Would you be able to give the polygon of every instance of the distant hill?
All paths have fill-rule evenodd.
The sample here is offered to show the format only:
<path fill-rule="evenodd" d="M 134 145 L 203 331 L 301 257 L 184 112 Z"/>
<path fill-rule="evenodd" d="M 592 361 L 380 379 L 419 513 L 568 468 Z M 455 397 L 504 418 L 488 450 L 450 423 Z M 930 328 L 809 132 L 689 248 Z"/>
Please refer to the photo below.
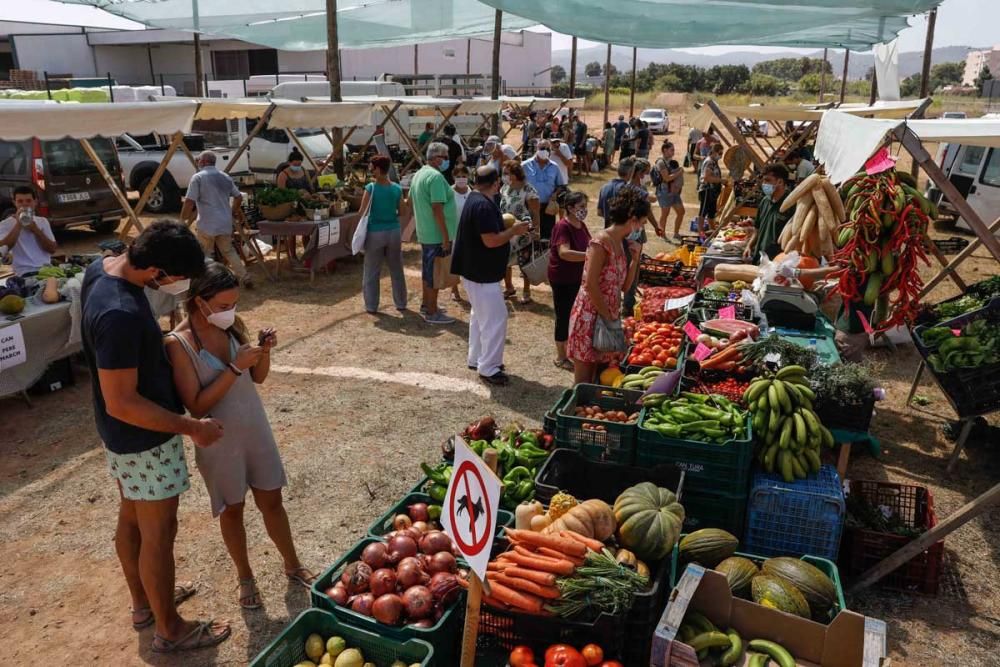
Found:
<path fill-rule="evenodd" d="M 797 54 L 769 54 L 741 51 L 715 56 L 697 54 L 671 49 L 641 49 L 637 52 L 637 67 L 640 71 L 651 62 L 663 64 L 672 63 L 710 67 L 718 65 L 745 65 L 750 68 L 758 63 L 783 57 L 791 57 Z M 957 46 L 934 48 L 932 55 L 932 64 L 947 62 L 964 61 L 967 53 L 977 47 Z M 863 79 L 874 62 L 873 55 L 852 54 L 849 60 L 849 79 Z M 577 66 L 579 75 L 583 75 L 583 68 L 587 63 L 595 61 L 604 64 L 606 57 L 606 47 L 593 47 L 578 50 Z M 904 78 L 921 70 L 923 52 L 900 53 L 900 77 Z M 632 49 L 625 47 L 612 47 L 612 62 L 622 73 L 631 70 Z M 554 50 L 552 54 L 552 64 L 562 66 L 568 70 L 571 58 L 571 50 Z M 839 78 L 843 63 L 843 51 L 830 51 L 829 58 L 834 71 Z M 811 54 L 804 54 L 809 57 L 822 58 L 822 49 Z"/>

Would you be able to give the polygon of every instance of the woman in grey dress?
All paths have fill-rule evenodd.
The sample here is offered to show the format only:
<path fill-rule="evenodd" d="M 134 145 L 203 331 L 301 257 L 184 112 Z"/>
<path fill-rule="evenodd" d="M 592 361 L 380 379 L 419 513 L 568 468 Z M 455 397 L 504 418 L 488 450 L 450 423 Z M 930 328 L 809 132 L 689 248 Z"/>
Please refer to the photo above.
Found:
<path fill-rule="evenodd" d="M 164 340 L 173 370 L 174 381 L 183 403 L 192 416 L 211 416 L 223 424 L 224 436 L 210 447 L 196 448 L 196 461 L 209 493 L 213 515 L 219 517 L 222 536 L 238 572 L 240 605 L 246 609 L 257 609 L 263 605 L 249 561 L 243 515 L 245 498 L 248 488 L 252 493 L 268 533 L 284 560 L 284 571 L 290 580 L 308 587 L 316 577 L 300 563 L 293 543 L 287 515 L 283 506 L 281 489 L 288 483 L 267 416 L 254 384 L 264 382 L 269 372 L 269 353 L 276 343 L 275 332 L 269 329 L 259 332 L 258 345 L 251 345 L 246 327 L 236 315 L 240 284 L 234 274 L 223 264 L 212 262 L 201 277 L 192 281 L 186 305 L 187 316 Z"/>

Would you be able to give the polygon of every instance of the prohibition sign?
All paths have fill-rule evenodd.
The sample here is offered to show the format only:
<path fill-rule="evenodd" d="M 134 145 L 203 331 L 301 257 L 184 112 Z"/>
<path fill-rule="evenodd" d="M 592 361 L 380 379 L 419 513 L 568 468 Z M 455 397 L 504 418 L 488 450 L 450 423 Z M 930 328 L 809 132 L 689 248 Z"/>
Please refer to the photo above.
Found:
<path fill-rule="evenodd" d="M 453 490 L 449 511 L 454 533 L 453 537 L 460 552 L 469 558 L 478 555 L 491 543 L 491 528 L 493 524 L 492 508 L 484 481 L 479 470 L 471 461 L 465 460 L 454 473 Z M 457 515 L 459 508 L 463 508 L 467 515 L 471 544 L 467 544 L 460 531 L 454 528 L 459 525 Z M 477 509 L 485 514 L 486 520 L 481 533 L 477 534 Z M 473 496 L 473 490 L 478 491 L 478 496 Z"/>

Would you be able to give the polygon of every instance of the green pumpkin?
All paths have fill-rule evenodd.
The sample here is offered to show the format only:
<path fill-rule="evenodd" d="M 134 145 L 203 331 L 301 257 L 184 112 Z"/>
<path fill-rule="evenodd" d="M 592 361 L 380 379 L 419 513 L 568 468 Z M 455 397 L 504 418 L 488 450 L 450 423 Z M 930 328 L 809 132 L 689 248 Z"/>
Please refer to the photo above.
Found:
<path fill-rule="evenodd" d="M 649 482 L 644 482 L 628 489 L 617 498 L 614 507 L 614 514 L 618 525 L 619 543 L 645 561 L 649 562 L 661 560 L 671 552 L 677 542 L 685 516 L 683 507 L 677 500 L 674 493 Z"/>
<path fill-rule="evenodd" d="M 724 574 L 734 595 L 745 598 L 749 596 L 751 580 L 760 573 L 756 565 L 749 559 L 738 556 L 732 556 L 719 563 L 714 569 L 719 572 Z"/>
<path fill-rule="evenodd" d="M 715 528 L 706 528 L 698 530 L 687 535 L 681 540 L 679 547 L 681 559 L 685 562 L 694 562 L 710 568 L 733 555 L 738 547 L 739 543 L 738 539 L 730 533 L 724 530 Z"/>
<path fill-rule="evenodd" d="M 783 580 L 773 576 L 761 574 L 754 577 L 751 583 L 751 589 L 753 601 L 760 605 L 800 616 L 808 619 L 811 615 L 808 603 L 800 591 L 790 584 Z"/>
<path fill-rule="evenodd" d="M 836 589 L 831 579 L 823 572 L 811 564 L 797 558 L 787 557 L 777 557 L 766 560 L 762 565 L 761 569 L 764 574 L 781 579 L 790 584 L 800 592 L 807 601 L 812 612 L 821 616 L 826 614 L 838 600 Z"/>

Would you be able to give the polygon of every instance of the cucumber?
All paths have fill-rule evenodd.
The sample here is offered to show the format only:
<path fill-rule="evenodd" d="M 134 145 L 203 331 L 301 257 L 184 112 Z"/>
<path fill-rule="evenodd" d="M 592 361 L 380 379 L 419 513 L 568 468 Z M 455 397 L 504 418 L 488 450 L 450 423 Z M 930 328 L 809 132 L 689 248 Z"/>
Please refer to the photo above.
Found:
<path fill-rule="evenodd" d="M 712 632 L 717 632 L 718 630 L 714 624 L 702 614 L 696 611 L 688 611 L 685 617 L 685 621 L 689 622 L 694 629 L 698 630 L 700 635 L 701 634 Z"/>
<path fill-rule="evenodd" d="M 780 645 L 771 641 L 759 639 L 755 639 L 750 641 L 748 645 L 750 650 L 762 652 L 778 663 L 779 667 L 795 667 L 795 661 L 792 655 Z"/>
<path fill-rule="evenodd" d="M 728 630 L 727 635 L 731 642 L 730 646 L 719 659 L 718 664 L 722 667 L 730 667 L 738 661 L 743 651 L 743 644 L 742 639 L 738 633 L 732 630 Z"/>
<path fill-rule="evenodd" d="M 765 667 L 770 660 L 770 656 L 765 654 L 757 653 L 752 653 L 747 667 Z"/>
<path fill-rule="evenodd" d="M 729 636 L 719 631 L 713 631 L 700 634 L 692 639 L 687 643 L 697 652 L 708 649 L 712 649 L 723 648 L 727 649 L 731 647 L 732 642 Z"/>

